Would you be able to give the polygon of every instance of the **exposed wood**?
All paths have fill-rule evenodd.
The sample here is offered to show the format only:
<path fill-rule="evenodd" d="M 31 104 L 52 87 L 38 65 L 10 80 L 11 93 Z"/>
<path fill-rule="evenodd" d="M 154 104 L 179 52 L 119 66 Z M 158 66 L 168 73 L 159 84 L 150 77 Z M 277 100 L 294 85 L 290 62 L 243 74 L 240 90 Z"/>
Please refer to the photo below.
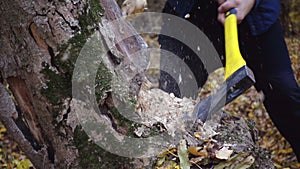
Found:
<path fill-rule="evenodd" d="M 33 106 L 33 98 L 32 94 L 27 87 L 23 79 L 17 78 L 12 77 L 7 79 L 9 85 L 12 90 L 14 97 L 15 98 L 17 102 L 23 117 L 31 132 L 36 140 L 41 144 L 45 143 L 43 139 L 42 134 L 38 126 L 40 124 L 36 123 L 39 121 L 37 119 L 38 115 L 36 111 Z"/>
<path fill-rule="evenodd" d="M 31 160 L 34 165 L 38 168 L 42 169 L 43 168 L 54 168 L 53 164 L 48 160 L 47 156 L 47 150 L 44 148 L 38 151 L 34 150 L 30 142 L 26 139 L 24 135 L 17 125 L 14 120 L 16 120 L 17 116 L 17 113 L 15 105 L 11 97 L 6 90 L 4 86 L 0 83 L 0 119 L 1 121 L 5 126 L 10 135 L 11 138 L 18 143 L 18 144 L 21 148 Z"/>

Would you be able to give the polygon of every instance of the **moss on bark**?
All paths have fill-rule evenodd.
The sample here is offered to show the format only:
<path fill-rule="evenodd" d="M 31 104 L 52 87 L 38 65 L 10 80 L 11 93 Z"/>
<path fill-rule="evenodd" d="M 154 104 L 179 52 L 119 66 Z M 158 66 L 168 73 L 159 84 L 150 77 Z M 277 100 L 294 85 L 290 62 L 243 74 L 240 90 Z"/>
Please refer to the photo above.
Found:
<path fill-rule="evenodd" d="M 106 151 L 96 144 L 89 140 L 89 138 L 82 128 L 79 125 L 75 130 L 74 143 L 76 147 L 79 151 L 80 159 L 79 163 L 82 168 L 97 169 L 123 169 L 121 168 L 127 169 L 132 168 L 131 159 L 123 157 L 118 156 L 110 153 Z"/>
<path fill-rule="evenodd" d="M 82 28 L 75 33 L 76 34 L 63 45 L 59 46 L 58 50 L 58 54 L 52 58 L 51 66 L 54 66 L 57 70 L 52 69 L 49 64 L 45 63 L 43 66 L 44 68 L 41 73 L 44 74 L 45 78 L 48 79 L 47 84 L 47 88 L 42 89 L 42 94 L 54 105 L 62 105 L 61 101 L 68 97 L 71 98 L 72 94 L 72 88 L 71 84 L 72 76 L 75 64 L 81 50 L 85 44 L 88 38 L 99 28 L 97 23 L 100 23 L 103 10 L 99 3 L 99 1 L 95 0 L 90 0 L 88 4 L 82 14 L 79 18 L 79 24 Z M 107 89 L 108 82 L 103 80 L 103 78 L 97 78 L 102 81 L 98 82 L 99 86 L 97 89 Z M 100 74 L 108 75 L 103 68 L 99 68 L 99 77 L 103 76 Z M 95 91 L 100 95 L 101 91 Z"/>
<path fill-rule="evenodd" d="M 53 115 L 53 119 L 56 119 L 60 114 L 62 110 L 66 109 L 63 104 L 64 100 L 68 98 L 72 98 L 72 76 L 76 61 L 83 47 L 94 32 L 99 29 L 99 24 L 104 11 L 100 5 L 98 0 L 89 0 L 88 4 L 84 9 L 84 11 L 79 18 L 79 24 L 81 27 L 68 42 L 58 47 L 58 53 L 51 59 L 51 65 L 44 63 L 42 73 L 47 80 L 47 88 L 42 89 L 41 93 L 48 99 L 50 103 L 54 105 Z M 91 141 L 80 125 L 75 128 L 73 140 L 73 143 L 78 150 L 79 156 L 79 168 L 86 168 L 97 169 L 102 168 L 132 168 L 130 163 L 131 159 L 117 156 L 106 151 Z M 111 74 L 101 63 L 98 68 L 95 80 L 95 94 L 97 102 L 100 103 L 105 99 L 110 88 Z M 121 116 L 114 110 L 110 111 L 120 123 L 120 127 L 131 126 L 132 123 Z M 61 122 L 54 121 L 56 128 L 59 129 L 62 124 Z"/>

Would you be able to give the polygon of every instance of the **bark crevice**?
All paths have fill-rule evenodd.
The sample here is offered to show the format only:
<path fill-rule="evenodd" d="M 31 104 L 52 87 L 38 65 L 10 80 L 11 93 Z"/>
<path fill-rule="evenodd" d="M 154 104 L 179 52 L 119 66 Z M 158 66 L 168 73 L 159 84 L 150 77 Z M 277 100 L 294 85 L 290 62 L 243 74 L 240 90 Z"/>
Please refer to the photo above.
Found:
<path fill-rule="evenodd" d="M 15 121 L 18 117 L 17 118 L 18 114 L 16 108 L 16 107 L 10 96 L 3 85 L 4 84 L 0 84 L 0 118 L 2 123 L 6 126 L 7 130 L 10 134 L 12 139 L 15 140 L 22 149 L 35 165 L 38 168 L 53 168 L 53 164 L 48 160 L 48 154 L 46 148 L 47 147 L 44 147 L 37 151 L 33 148 L 31 144 L 26 138 L 15 122 Z"/>

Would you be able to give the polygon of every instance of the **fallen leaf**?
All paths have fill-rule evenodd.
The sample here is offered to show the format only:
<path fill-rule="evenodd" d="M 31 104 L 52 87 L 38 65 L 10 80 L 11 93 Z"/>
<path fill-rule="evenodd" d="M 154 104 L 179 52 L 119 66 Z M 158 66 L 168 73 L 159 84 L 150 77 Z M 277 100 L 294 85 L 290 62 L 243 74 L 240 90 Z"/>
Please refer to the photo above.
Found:
<path fill-rule="evenodd" d="M 236 165 L 236 168 L 242 169 L 246 169 L 252 166 L 252 165 L 255 161 L 254 157 L 250 155 L 251 156 L 249 156 L 241 162 Z"/>
<path fill-rule="evenodd" d="M 172 161 L 166 161 L 163 166 L 157 167 L 154 168 L 157 169 L 180 169 L 180 168 L 177 164 L 176 162 Z"/>
<path fill-rule="evenodd" d="M 196 138 L 200 139 L 201 137 L 201 132 L 195 132 L 194 135 Z"/>
<path fill-rule="evenodd" d="M 190 169 L 190 165 L 188 156 L 188 152 L 186 142 L 185 140 L 181 140 L 179 145 L 178 148 L 178 154 L 180 162 L 180 168 L 183 169 Z"/>
<path fill-rule="evenodd" d="M 188 152 L 193 155 L 196 156 L 198 156 L 207 157 L 208 155 L 207 151 L 201 147 L 194 147 L 192 146 L 188 148 Z"/>
<path fill-rule="evenodd" d="M 190 163 L 195 164 L 196 164 L 202 161 L 205 157 L 201 156 L 201 157 L 192 158 L 190 159 Z"/>
<path fill-rule="evenodd" d="M 33 166 L 30 160 L 29 159 L 25 159 L 21 161 L 17 164 L 17 169 L 29 169 L 30 167 L 34 167 Z"/>
<path fill-rule="evenodd" d="M 159 157 L 156 163 L 156 167 L 157 166 L 159 167 L 163 165 L 166 159 L 166 156 L 162 156 L 164 157 Z"/>
<path fill-rule="evenodd" d="M 246 169 L 250 167 L 251 167 L 255 160 L 253 156 L 243 153 L 239 154 L 237 154 L 230 158 L 226 161 L 220 163 L 213 168 L 216 169 L 222 169 L 226 168 L 235 169 Z"/>
<path fill-rule="evenodd" d="M 216 154 L 216 158 L 223 160 L 225 160 L 229 159 L 229 158 L 233 152 L 233 150 L 229 150 L 228 147 L 223 147 L 223 148 L 219 150 L 214 154 Z"/>

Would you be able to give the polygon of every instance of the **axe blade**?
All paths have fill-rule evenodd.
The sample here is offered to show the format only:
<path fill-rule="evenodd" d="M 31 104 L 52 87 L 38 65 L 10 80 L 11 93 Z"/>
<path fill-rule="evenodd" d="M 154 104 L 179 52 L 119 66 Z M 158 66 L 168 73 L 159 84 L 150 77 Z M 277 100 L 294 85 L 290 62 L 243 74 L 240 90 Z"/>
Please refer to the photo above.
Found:
<path fill-rule="evenodd" d="M 200 119 L 203 122 L 216 116 L 218 117 L 222 115 L 217 113 L 222 111 L 219 110 L 225 105 L 226 105 L 242 94 L 247 90 L 255 83 L 255 79 L 253 73 L 250 68 L 249 68 L 245 65 L 244 65 L 235 72 L 228 78 L 226 80 L 217 91 L 217 92 L 204 99 L 197 104 L 195 108 L 194 113 L 196 115 L 196 119 Z"/>

